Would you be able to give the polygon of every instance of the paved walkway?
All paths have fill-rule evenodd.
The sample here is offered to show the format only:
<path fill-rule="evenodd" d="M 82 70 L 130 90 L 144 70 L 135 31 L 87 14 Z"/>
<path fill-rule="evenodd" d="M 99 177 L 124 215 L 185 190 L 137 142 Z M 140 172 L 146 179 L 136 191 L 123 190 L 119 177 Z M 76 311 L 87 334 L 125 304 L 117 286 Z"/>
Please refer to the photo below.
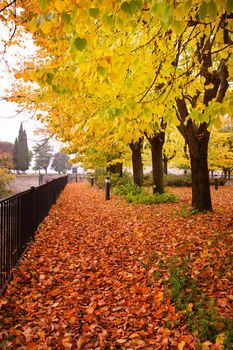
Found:
<path fill-rule="evenodd" d="M 161 262 L 165 261 L 169 254 L 173 254 L 179 247 L 181 230 L 174 230 L 174 224 L 168 221 L 168 216 L 175 213 L 176 204 L 154 207 L 129 205 L 119 198 L 104 201 L 104 192 L 92 189 L 84 184 L 69 184 L 42 225 L 34 243 L 14 275 L 14 280 L 9 286 L 5 298 L 1 301 L 4 321 L 4 330 L 0 332 L 0 339 L 8 339 L 2 349 L 50 350 L 59 349 L 177 349 L 184 336 L 188 344 L 193 344 L 192 350 L 199 341 L 190 335 L 180 313 L 175 310 L 164 290 L 163 279 L 156 273 L 161 272 L 167 279 L 167 272 L 163 268 Z M 195 237 L 190 226 L 187 236 L 192 235 L 193 244 L 195 248 Z M 160 259 L 156 261 L 155 253 Z M 187 219 L 182 221 L 187 224 Z M 167 326 L 173 324 L 172 328 Z"/>

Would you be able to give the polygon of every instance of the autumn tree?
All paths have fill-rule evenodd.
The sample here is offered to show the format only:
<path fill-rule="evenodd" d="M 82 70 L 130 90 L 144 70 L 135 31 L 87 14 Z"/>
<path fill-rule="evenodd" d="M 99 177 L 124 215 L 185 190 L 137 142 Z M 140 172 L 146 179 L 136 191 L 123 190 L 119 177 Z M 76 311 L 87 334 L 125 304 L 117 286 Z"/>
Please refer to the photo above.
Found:
<path fill-rule="evenodd" d="M 9 185 L 11 181 L 14 177 L 10 170 L 13 168 L 12 156 L 13 148 L 13 144 L 9 142 L 5 142 L 1 141 L 0 144 L 0 198 L 4 197 L 10 193 Z"/>
<path fill-rule="evenodd" d="M 12 143 L 3 141 L 0 141 L 0 166 L 1 168 L 12 169 L 13 167 L 13 149 L 14 145 Z"/>
<path fill-rule="evenodd" d="M 156 164 L 154 168 L 154 189 L 163 193 L 163 174 L 162 151 L 166 131 L 164 125 L 172 125 L 177 127 L 188 145 L 192 172 L 192 203 L 194 208 L 200 211 L 212 210 L 209 187 L 207 153 L 211 127 L 217 122 L 219 115 L 231 110 L 232 98 L 228 89 L 228 83 L 232 73 L 232 61 L 230 57 L 232 42 L 232 8 L 231 1 L 199 1 L 194 4 L 187 0 L 182 2 L 140 1 L 111 1 L 107 2 L 89 1 L 82 3 L 58 0 L 54 2 L 40 2 L 22 3 L 21 21 L 25 28 L 33 33 L 36 44 L 40 47 L 40 58 L 36 69 L 31 62 L 19 76 L 26 80 L 36 81 L 40 87 L 37 98 L 33 94 L 33 101 L 43 110 L 48 112 L 46 119 L 50 129 L 62 139 L 72 141 L 75 136 L 71 130 L 87 124 L 89 133 L 102 130 L 96 127 L 107 118 L 111 118 L 117 123 L 122 119 L 120 130 L 111 136 L 112 141 L 122 140 L 127 123 L 132 118 L 138 118 L 138 130 L 142 134 L 147 134 L 151 141 L 151 145 L 158 158 L 152 157 Z M 136 132 L 128 143 L 139 140 Z M 60 106 L 65 106 L 66 114 L 59 114 Z M 76 118 L 74 111 L 79 106 L 80 117 Z M 152 131 L 151 126 L 152 120 L 157 127 Z"/>
<path fill-rule="evenodd" d="M 212 171 L 222 169 L 224 174 L 224 177 L 230 179 L 230 175 L 233 168 L 233 144 L 232 129 L 227 130 L 220 130 L 212 132 L 210 139 L 210 144 L 208 156 L 209 158 L 209 170 Z"/>
<path fill-rule="evenodd" d="M 12 156 L 13 152 L 13 144 L 10 142 L 4 141 L 0 141 L 0 153 L 6 153 Z"/>

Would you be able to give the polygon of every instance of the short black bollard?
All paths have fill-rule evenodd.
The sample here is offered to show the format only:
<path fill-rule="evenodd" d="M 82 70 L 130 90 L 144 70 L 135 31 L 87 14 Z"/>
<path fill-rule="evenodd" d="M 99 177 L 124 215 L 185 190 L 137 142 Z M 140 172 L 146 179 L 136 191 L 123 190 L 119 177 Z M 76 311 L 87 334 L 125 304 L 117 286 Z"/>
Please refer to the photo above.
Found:
<path fill-rule="evenodd" d="M 93 187 L 94 183 L 94 176 L 92 174 L 90 179 L 91 187 Z"/>
<path fill-rule="evenodd" d="M 215 177 L 214 182 L 215 186 L 215 190 L 218 190 L 218 179 L 219 178 Z"/>
<path fill-rule="evenodd" d="M 110 178 L 108 177 L 106 177 L 105 182 L 105 200 L 109 200 L 110 198 Z"/>

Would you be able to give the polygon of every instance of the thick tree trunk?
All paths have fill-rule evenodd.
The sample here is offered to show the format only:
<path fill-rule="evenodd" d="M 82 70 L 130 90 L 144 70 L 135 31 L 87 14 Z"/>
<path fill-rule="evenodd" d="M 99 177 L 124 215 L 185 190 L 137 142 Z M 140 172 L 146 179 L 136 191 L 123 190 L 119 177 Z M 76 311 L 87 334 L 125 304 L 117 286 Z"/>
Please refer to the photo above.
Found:
<path fill-rule="evenodd" d="M 209 175 L 208 164 L 208 146 L 210 133 L 208 130 L 208 124 L 205 122 L 197 124 L 189 118 L 188 120 L 186 119 L 188 117 L 189 113 L 184 99 L 180 100 L 177 100 L 177 107 L 179 112 L 181 124 L 178 127 L 178 129 L 184 137 L 189 149 L 191 167 L 192 177 L 192 205 L 197 211 L 203 212 L 212 211 L 212 207 L 210 191 Z M 188 121 L 184 124 L 185 119 Z"/>
<path fill-rule="evenodd" d="M 200 135 L 196 134 L 195 136 L 191 133 L 187 133 L 187 140 L 189 148 L 191 166 L 192 178 L 192 207 L 201 212 L 212 211 L 212 207 L 210 191 L 209 175 L 208 164 L 208 146 L 210 133 L 206 128 Z"/>
<path fill-rule="evenodd" d="M 121 163 L 117 163 L 115 164 L 109 165 L 107 168 L 107 172 L 112 172 L 110 173 L 118 174 L 121 178 L 123 175 L 123 164 Z"/>
<path fill-rule="evenodd" d="M 163 158 L 163 146 L 165 139 L 165 132 L 161 131 L 157 133 L 152 137 L 147 137 L 149 142 L 150 142 L 152 155 L 152 162 L 153 182 L 153 193 L 164 193 L 164 179 Z"/>
<path fill-rule="evenodd" d="M 143 138 L 139 138 L 138 142 L 131 142 L 129 145 L 132 152 L 132 157 L 133 175 L 134 183 L 139 186 L 143 186 L 143 169 L 142 156 L 141 152 L 143 143 Z"/>

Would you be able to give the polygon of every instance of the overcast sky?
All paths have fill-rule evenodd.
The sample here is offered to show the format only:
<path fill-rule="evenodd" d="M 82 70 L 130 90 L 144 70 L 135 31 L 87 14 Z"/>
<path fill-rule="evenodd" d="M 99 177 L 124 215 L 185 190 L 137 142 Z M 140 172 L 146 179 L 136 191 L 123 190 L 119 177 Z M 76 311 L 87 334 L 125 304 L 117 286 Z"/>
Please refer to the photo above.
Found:
<path fill-rule="evenodd" d="M 4 48 L 3 46 L 2 39 L 7 39 L 9 35 L 0 22 L 0 141 L 8 141 L 14 143 L 16 137 L 17 137 L 21 122 L 23 123 L 23 127 L 27 134 L 28 143 L 30 150 L 36 143 L 44 137 L 33 134 L 37 129 L 43 127 L 40 122 L 32 118 L 33 113 L 29 112 L 25 110 L 18 114 L 20 108 L 14 103 L 7 102 L 3 99 L 6 95 L 5 89 L 9 90 L 14 79 L 14 74 L 9 74 L 6 62 L 12 70 L 13 69 L 17 68 L 17 62 L 27 59 L 35 54 L 35 47 L 32 41 L 28 35 L 25 35 L 24 41 L 18 46 L 11 46 L 7 48 L 7 52 L 4 56 L 4 60 L 2 53 Z M 59 144 L 53 140 L 51 143 L 54 148 L 59 149 Z"/>

